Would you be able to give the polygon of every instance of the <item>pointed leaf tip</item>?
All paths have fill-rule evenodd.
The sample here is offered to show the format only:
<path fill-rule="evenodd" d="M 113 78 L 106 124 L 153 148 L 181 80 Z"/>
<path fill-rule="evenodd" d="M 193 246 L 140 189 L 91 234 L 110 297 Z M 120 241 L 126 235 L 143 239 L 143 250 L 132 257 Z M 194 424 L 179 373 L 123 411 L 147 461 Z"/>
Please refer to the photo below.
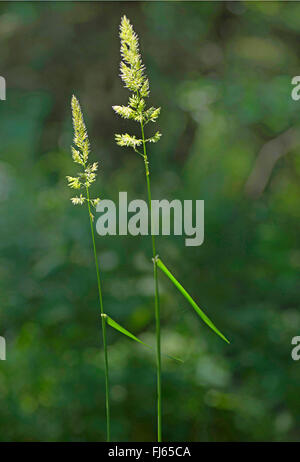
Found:
<path fill-rule="evenodd" d="M 120 332 L 124 335 L 136 341 L 137 342 L 149 347 L 149 345 L 148 345 L 139 339 L 131 333 L 126 329 L 124 328 L 110 317 L 107 314 L 106 316 L 106 320 L 108 324 L 109 325 L 116 330 Z"/>
<path fill-rule="evenodd" d="M 107 324 L 116 330 L 135 341 L 153 350 L 153 348 L 149 345 L 142 341 L 134 335 L 124 328 L 110 317 L 111 316 L 105 315 L 101 315 L 105 317 Z M 180 362 L 184 362 L 180 358 L 174 357 L 170 355 L 164 355 L 171 359 Z"/>
<path fill-rule="evenodd" d="M 157 265 L 173 283 L 186 299 L 191 305 L 202 320 L 221 338 L 227 343 L 230 344 L 229 340 L 224 336 L 208 317 L 200 308 L 188 293 L 172 274 L 158 257 L 156 257 L 155 261 Z"/>

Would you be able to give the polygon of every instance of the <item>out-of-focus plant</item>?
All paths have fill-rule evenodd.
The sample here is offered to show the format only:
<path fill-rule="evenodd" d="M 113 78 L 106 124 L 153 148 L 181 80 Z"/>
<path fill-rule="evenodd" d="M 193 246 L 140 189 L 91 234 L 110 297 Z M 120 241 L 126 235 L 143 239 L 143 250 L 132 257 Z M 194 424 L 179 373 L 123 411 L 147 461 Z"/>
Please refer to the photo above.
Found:
<path fill-rule="evenodd" d="M 140 124 L 141 134 L 141 138 L 128 134 L 116 134 L 115 139 L 117 144 L 122 147 L 130 147 L 143 158 L 144 162 L 148 197 L 148 204 L 151 215 L 151 191 L 149 162 L 147 152 L 147 143 L 155 143 L 159 141 L 162 135 L 159 131 L 146 139 L 144 128 L 149 122 L 156 122 L 162 108 L 157 108 L 151 107 L 147 108 L 145 98 L 149 97 L 149 80 L 145 74 L 145 70 L 139 50 L 138 36 L 134 31 L 132 26 L 125 14 L 122 18 L 120 27 L 121 53 L 122 60 L 120 66 L 121 78 L 125 86 L 131 93 L 127 106 L 121 106 L 117 105 L 113 106 L 114 111 L 123 118 L 134 120 Z M 164 273 L 184 296 L 204 322 L 218 335 L 225 341 L 229 343 L 225 336 L 221 333 L 166 267 L 156 253 L 155 235 L 151 233 L 152 245 L 153 275 L 154 276 L 155 298 L 156 340 L 157 395 L 157 438 L 159 442 L 162 441 L 162 393 L 161 370 L 161 338 L 160 315 L 160 305 L 158 279 L 157 268 L 160 268 Z M 142 152 L 137 148 L 142 147 Z"/>

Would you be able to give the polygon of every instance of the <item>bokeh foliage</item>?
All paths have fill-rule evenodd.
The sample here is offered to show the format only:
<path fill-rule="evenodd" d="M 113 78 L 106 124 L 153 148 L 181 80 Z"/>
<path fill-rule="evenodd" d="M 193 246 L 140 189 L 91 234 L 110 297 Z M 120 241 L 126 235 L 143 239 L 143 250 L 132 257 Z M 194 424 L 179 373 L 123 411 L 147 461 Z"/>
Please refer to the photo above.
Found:
<path fill-rule="evenodd" d="M 291 338 L 299 333 L 300 319 L 297 280 L 300 264 L 299 201 L 300 102 L 291 101 L 291 78 L 299 73 L 300 5 L 296 2 L 93 2 L 0 2 L 1 72 L 7 81 L 7 102 L 0 101 L 1 133 L 0 152 L 0 334 L 7 339 L 7 361 L 0 363 L 0 441 L 97 441 L 105 438 L 104 379 L 97 294 L 86 211 L 71 206 L 65 178 L 72 168 L 70 149 L 72 135 L 70 100 L 73 91 L 81 100 L 92 145 L 93 156 L 101 164 L 96 190 L 100 197 L 117 200 L 119 191 L 128 191 L 129 199 L 146 197 L 142 159 L 114 144 L 113 133 L 135 128 L 128 122 L 115 118 L 111 106 L 126 103 L 127 93 L 120 85 L 118 24 L 124 13 L 131 19 L 141 39 L 142 52 L 151 84 L 151 104 L 163 107 L 158 127 L 163 134 L 160 144 L 151 147 L 153 198 L 205 199 L 205 243 L 198 248 L 184 247 L 184 237 L 159 237 L 158 246 L 167 265 L 232 342 L 228 347 L 205 327 L 171 284 L 161 274 L 163 350 L 186 360 L 183 365 L 163 359 L 164 433 L 165 440 L 219 441 L 298 440 L 300 419 L 299 382 L 300 365 L 291 359 Z M 111 316 L 148 343 L 154 344 L 152 269 L 149 238 L 125 237 L 96 237 L 102 270 L 105 306 Z M 112 394 L 112 433 L 115 440 L 155 440 L 155 361 L 153 353 L 113 332 L 109 332 Z"/>

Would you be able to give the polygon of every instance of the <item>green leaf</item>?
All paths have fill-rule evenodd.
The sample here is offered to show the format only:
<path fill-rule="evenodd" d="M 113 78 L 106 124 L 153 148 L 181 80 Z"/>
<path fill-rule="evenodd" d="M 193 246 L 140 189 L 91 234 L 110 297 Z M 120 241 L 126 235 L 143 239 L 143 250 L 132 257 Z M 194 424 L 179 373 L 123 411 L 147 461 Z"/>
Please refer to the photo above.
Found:
<path fill-rule="evenodd" d="M 108 325 L 109 325 L 126 336 L 150 348 L 151 348 L 150 346 L 146 344 L 131 333 L 120 325 L 115 321 L 107 315 L 106 314 L 106 318 Z"/>
<path fill-rule="evenodd" d="M 155 260 L 155 261 L 157 265 L 173 283 L 186 299 L 191 305 L 200 317 L 216 334 L 222 338 L 225 342 L 230 343 L 226 337 L 221 333 L 213 323 L 207 316 L 200 308 L 188 293 L 172 274 L 170 272 L 158 257 Z"/>
<path fill-rule="evenodd" d="M 120 325 L 110 317 L 107 315 L 102 315 L 105 316 L 107 324 L 114 328 L 116 330 L 120 332 L 126 336 L 140 343 L 149 348 L 153 349 L 150 345 L 146 344 Z M 179 362 L 183 362 L 182 360 L 176 357 L 169 355 L 163 355 L 166 356 L 169 358 Z"/>

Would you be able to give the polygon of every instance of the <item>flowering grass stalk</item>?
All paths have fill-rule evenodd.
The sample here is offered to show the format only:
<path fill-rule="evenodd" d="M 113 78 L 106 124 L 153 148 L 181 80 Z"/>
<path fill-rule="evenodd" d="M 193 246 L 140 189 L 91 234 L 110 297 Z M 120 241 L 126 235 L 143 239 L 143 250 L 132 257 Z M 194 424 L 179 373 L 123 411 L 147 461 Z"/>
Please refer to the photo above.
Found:
<path fill-rule="evenodd" d="M 156 121 L 160 112 L 160 108 L 151 107 L 146 109 L 145 98 L 149 96 L 149 82 L 144 73 L 144 68 L 139 50 L 138 38 L 126 16 L 123 16 L 120 28 L 121 51 L 122 60 L 120 65 L 121 77 L 125 85 L 132 93 L 127 106 L 113 106 L 114 111 L 123 118 L 132 119 L 140 124 L 141 132 L 141 139 L 136 139 L 136 137 L 128 134 L 115 135 L 116 143 L 121 146 L 131 147 L 139 154 L 143 157 L 145 169 L 148 197 L 148 205 L 151 214 L 151 190 L 149 166 L 146 145 L 148 143 L 155 143 L 160 140 L 161 135 L 158 131 L 151 137 L 146 139 L 144 133 L 144 127 L 147 123 Z M 155 237 L 152 233 L 152 247 L 153 269 L 155 292 L 156 344 L 157 386 L 157 437 L 158 441 L 162 441 L 162 403 L 161 380 L 161 345 L 160 322 L 160 314 L 159 291 L 156 259 L 156 248 Z M 142 145 L 143 150 L 141 153 L 137 148 Z"/>
<path fill-rule="evenodd" d="M 121 20 L 120 30 L 121 52 L 120 75 L 125 87 L 131 92 L 127 106 L 113 106 L 113 110 L 123 118 L 133 120 L 140 124 L 141 137 L 137 139 L 135 135 L 126 134 L 116 134 L 115 139 L 117 144 L 122 147 L 130 147 L 144 159 L 149 211 L 151 216 L 151 189 L 149 163 L 147 151 L 147 143 L 157 143 L 162 136 L 160 132 L 156 130 L 155 134 L 147 138 L 145 136 L 145 126 L 150 122 L 156 122 L 162 108 L 146 107 L 145 98 L 149 97 L 149 80 L 145 74 L 145 70 L 139 49 L 138 37 L 129 21 L 127 17 L 123 16 Z M 162 442 L 162 392 L 161 369 L 161 341 L 160 308 L 159 292 L 157 268 L 160 268 L 164 273 L 173 283 L 195 310 L 200 317 L 212 330 L 224 340 L 229 343 L 225 336 L 218 330 L 183 287 L 171 273 L 162 262 L 156 253 L 155 235 L 151 233 L 152 247 L 153 275 L 154 279 L 156 334 L 156 357 L 157 379 L 157 438 L 158 442 Z"/>
<path fill-rule="evenodd" d="M 71 103 L 73 120 L 74 136 L 72 150 L 73 161 L 81 166 L 81 170 L 76 177 L 67 176 L 68 184 L 70 188 L 81 191 L 79 195 L 70 199 L 74 205 L 82 205 L 87 203 L 89 218 L 94 257 L 96 270 L 98 290 L 102 329 L 104 353 L 105 372 L 106 406 L 106 423 L 107 441 L 110 441 L 110 405 L 109 382 L 108 354 L 107 347 L 106 324 L 106 318 L 104 315 L 103 301 L 99 266 L 96 249 L 95 239 L 93 225 L 93 216 L 91 208 L 96 206 L 100 199 L 98 198 L 92 199 L 90 196 L 90 187 L 96 179 L 96 172 L 98 168 L 98 163 L 88 163 L 90 150 L 90 145 L 87 132 L 79 102 L 73 94 Z"/>
<path fill-rule="evenodd" d="M 67 176 L 67 179 L 69 187 L 78 191 L 78 195 L 70 199 L 74 205 L 80 205 L 87 204 L 90 226 L 97 281 L 103 340 L 105 372 L 105 394 L 106 416 L 106 429 L 107 441 L 110 442 L 110 403 L 109 380 L 108 354 L 106 330 L 107 325 L 135 341 L 148 346 L 115 321 L 104 312 L 101 282 L 99 265 L 97 255 L 93 223 L 94 217 L 91 209 L 96 207 L 100 199 L 90 197 L 90 187 L 95 182 L 98 166 L 98 162 L 89 163 L 90 145 L 87 132 L 79 102 L 73 94 L 71 103 L 73 120 L 74 134 L 72 150 L 72 155 L 74 162 L 80 166 L 81 170 L 76 177 Z"/>

